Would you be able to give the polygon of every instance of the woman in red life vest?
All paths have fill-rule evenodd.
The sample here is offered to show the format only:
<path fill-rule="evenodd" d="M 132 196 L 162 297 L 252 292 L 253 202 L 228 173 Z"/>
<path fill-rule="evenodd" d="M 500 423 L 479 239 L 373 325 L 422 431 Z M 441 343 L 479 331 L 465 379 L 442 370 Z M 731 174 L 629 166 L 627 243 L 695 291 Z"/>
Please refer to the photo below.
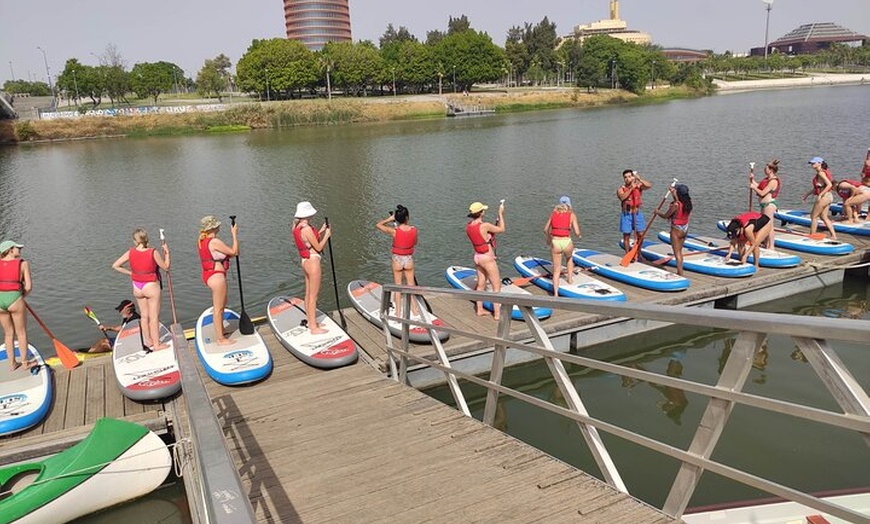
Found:
<path fill-rule="evenodd" d="M 12 372 L 23 366 L 27 370 L 37 364 L 33 361 L 27 360 L 28 350 L 28 341 L 26 329 L 26 317 L 27 313 L 24 297 L 29 294 L 32 288 L 31 276 L 29 263 L 21 258 L 21 250 L 24 246 L 11 240 L 5 240 L 0 245 L 0 325 L 3 329 L 8 363 L 9 361 Z M 14 351 L 16 338 L 18 343 L 19 351 L 22 362 L 16 361 Z"/>
<path fill-rule="evenodd" d="M 395 284 L 401 285 L 404 281 L 408 286 L 415 285 L 414 264 L 413 255 L 417 243 L 418 235 L 417 228 L 409 224 L 409 212 L 407 208 L 401 205 L 397 205 L 396 210 L 387 217 L 376 224 L 377 229 L 393 237 L 391 252 L 391 265 Z M 393 302 L 395 306 L 395 315 L 401 315 L 401 309 L 398 293 L 393 296 Z M 415 301 L 411 300 L 411 306 L 412 316 L 418 316 L 419 312 Z M 395 227 L 387 225 L 395 221 Z"/>
<path fill-rule="evenodd" d="M 820 157 L 814 157 L 808 162 L 815 171 L 812 189 L 802 196 L 804 202 L 811 194 L 815 195 L 813 208 L 811 212 L 811 216 L 810 235 L 815 235 L 817 228 L 817 222 L 820 217 L 829 232 L 833 240 L 836 240 L 836 233 L 828 211 L 833 199 L 833 178 L 824 159 Z"/>
<path fill-rule="evenodd" d="M 668 209 L 664 212 L 655 211 L 657 215 L 670 220 L 671 225 L 670 230 L 671 244 L 673 249 L 678 275 L 683 275 L 683 254 L 682 250 L 684 242 L 688 232 L 689 220 L 693 207 L 692 201 L 689 192 L 689 188 L 684 184 L 678 184 L 669 188 L 669 191 L 673 198 Z"/>
<path fill-rule="evenodd" d="M 778 169 L 779 159 L 774 159 L 765 166 L 765 178 L 758 182 L 754 181 L 754 175 L 750 174 L 750 188 L 760 197 L 760 212 L 768 217 L 772 222 L 774 219 L 774 214 L 778 208 L 776 199 L 781 189 L 781 180 L 778 175 Z M 767 240 L 765 247 L 769 249 L 774 249 L 775 241 L 773 229 Z"/>
<path fill-rule="evenodd" d="M 321 284 L 321 254 L 331 234 L 331 230 L 325 223 L 317 231 L 309 222 L 309 218 L 315 215 L 316 211 L 310 202 L 305 201 L 298 203 L 292 228 L 293 239 L 300 256 L 305 279 L 305 290 L 304 303 L 306 315 L 307 326 L 312 334 L 322 334 L 328 331 L 316 322 L 317 301 Z"/>
<path fill-rule="evenodd" d="M 239 254 L 238 224 L 231 225 L 232 246 L 230 247 L 217 237 L 221 222 L 211 215 L 202 218 L 200 224 L 200 231 L 197 243 L 198 252 L 201 264 L 202 276 L 203 281 L 211 291 L 213 302 L 213 319 L 216 327 L 221 325 L 221 329 L 215 329 L 216 337 L 216 343 L 220 345 L 232 345 L 235 341 L 226 337 L 222 328 L 224 313 L 227 302 L 227 271 L 229 267 L 229 258 Z"/>
<path fill-rule="evenodd" d="M 149 238 L 145 229 L 137 228 L 132 235 L 134 246 L 122 254 L 112 265 L 113 269 L 131 277 L 133 294 L 137 301 L 141 317 L 140 322 L 144 344 L 152 350 L 168 349 L 169 345 L 160 343 L 159 336 L 159 319 L 162 285 L 160 279 L 159 269 L 170 270 L 170 254 L 167 244 L 162 244 L 163 256 L 154 248 L 148 248 Z M 128 263 L 129 269 L 121 266 Z"/>
<path fill-rule="evenodd" d="M 865 201 L 870 200 L 870 187 L 863 185 L 862 181 L 850 180 L 834 181 L 834 187 L 836 192 L 843 200 L 843 210 L 845 217 L 846 223 L 858 223 L 860 220 L 860 214 L 862 206 Z"/>
<path fill-rule="evenodd" d="M 480 202 L 470 204 L 468 218 L 472 219 L 466 224 L 466 233 L 474 248 L 474 260 L 477 273 L 477 282 L 476 291 L 485 291 L 488 281 L 493 292 L 498 293 L 501 288 L 501 281 L 493 244 L 494 235 L 505 231 L 504 210 L 503 201 L 499 207 L 497 224 L 492 224 L 483 221 L 483 217 L 488 207 Z M 487 314 L 483 307 L 482 301 L 478 301 L 476 307 L 476 315 L 482 316 Z M 493 316 L 497 321 L 500 317 L 500 304 L 494 303 Z"/>
<path fill-rule="evenodd" d="M 567 196 L 562 196 L 559 203 L 553 210 L 544 227 L 544 232 L 551 250 L 553 265 L 553 296 L 558 296 L 558 289 L 562 265 L 562 255 L 566 257 L 567 272 L 566 279 L 569 284 L 573 283 L 574 265 L 572 256 L 574 249 L 571 234 L 572 230 L 579 239 L 581 235 L 579 224 L 576 216 L 571 207 L 571 199 Z"/>
<path fill-rule="evenodd" d="M 773 227 L 773 222 L 765 215 L 755 212 L 747 212 L 732 218 L 726 229 L 727 237 L 730 241 L 729 249 L 725 257 L 728 261 L 736 248 L 741 258 L 740 263 L 746 263 L 750 254 L 754 257 L 754 264 L 758 269 L 760 256 L 760 245 L 766 239 Z"/>

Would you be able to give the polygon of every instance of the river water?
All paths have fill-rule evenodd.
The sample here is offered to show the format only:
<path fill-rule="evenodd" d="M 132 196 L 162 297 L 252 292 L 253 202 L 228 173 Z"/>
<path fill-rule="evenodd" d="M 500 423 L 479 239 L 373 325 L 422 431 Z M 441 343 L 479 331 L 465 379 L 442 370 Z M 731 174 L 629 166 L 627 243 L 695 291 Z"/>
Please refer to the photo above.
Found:
<path fill-rule="evenodd" d="M 784 188 L 778 200 L 784 208 L 797 207 L 813 173 L 805 162 L 814 155 L 825 156 L 837 178 L 858 175 L 867 145 L 868 87 L 850 86 L 747 93 L 628 107 L 538 112 L 475 118 L 276 130 L 212 136 L 88 141 L 0 148 L 0 235 L 26 244 L 24 255 L 33 265 L 34 292 L 28 300 L 60 340 L 70 347 L 88 346 L 101 336 L 81 309 L 88 304 L 104 322 L 115 323 L 114 305 L 131 295 L 129 280 L 111 269 L 112 262 L 129 247 L 132 229 L 145 226 L 156 245 L 158 228 L 165 228 L 173 256 L 172 282 L 180 322 L 188 328 L 210 303 L 210 294 L 201 282 L 196 248 L 197 226 L 202 215 L 214 214 L 228 224 L 231 213 L 239 217 L 246 310 L 253 316 L 264 314 L 268 299 L 278 294 L 302 294 L 302 275 L 289 230 L 297 201 L 308 200 L 334 225 L 333 252 L 339 288 L 356 277 L 383 282 L 391 278 L 388 262 L 389 238 L 375 230 L 374 223 L 400 203 L 410 208 L 412 222 L 421 229 L 416 259 L 420 285 L 447 286 L 442 271 L 452 264 L 472 265 L 471 251 L 463 231 L 468 204 L 478 199 L 494 207 L 505 197 L 507 232 L 498 239 L 502 271 L 512 275 L 511 260 L 517 254 L 547 255 L 541 231 L 552 207 L 564 193 L 571 196 L 583 230 L 582 246 L 618 253 L 618 207 L 615 196 L 623 168 L 635 169 L 655 184 L 645 197 L 648 215 L 674 176 L 690 186 L 695 206 L 692 227 L 696 233 L 718 235 L 715 222 L 747 210 L 747 163 L 781 158 Z M 699 400 L 674 408 L 666 395 L 645 384 L 625 385 L 611 376 L 581 377 L 602 385 L 601 394 L 633 397 L 631 417 L 681 441 L 692 428 Z M 688 378 L 696 369 L 711 374 L 729 339 L 727 333 L 678 333 L 658 344 L 642 342 L 637 365 L 655 369 L 676 360 Z M 506 430 L 565 460 L 589 469 L 571 425 L 505 402 Z M 750 379 L 768 388 L 793 389 L 792 374 L 775 379 L 774 368 L 809 368 L 789 359 L 789 347 L 770 349 L 770 366 Z M 510 371 L 510 378 L 545 395 L 552 394 L 534 366 Z M 632 492 L 654 503 L 662 496 L 661 479 L 655 475 Z M 834 302 L 858 295 L 867 299 L 866 285 L 825 290 L 825 299 Z M 325 257 L 321 309 L 336 308 L 328 261 Z M 749 457 L 764 457 L 767 444 L 738 438 Z M 47 355 L 52 353 L 50 341 L 32 323 L 30 337 Z M 656 471 L 660 460 L 639 451 L 633 461 L 648 471 Z M 237 279 L 230 278 L 230 307 L 239 308 Z M 825 488 L 849 485 L 857 473 L 847 467 L 846 479 L 825 484 Z M 791 308 L 811 308 L 821 300 L 814 294 Z M 718 483 L 697 502 L 717 500 Z M 170 323 L 169 302 L 164 295 L 163 322 Z M 781 444 L 795 437 L 785 430 L 776 440 Z M 732 496 L 746 495 L 735 488 L 722 488 Z M 689 362 L 688 355 L 701 355 L 703 363 Z"/>

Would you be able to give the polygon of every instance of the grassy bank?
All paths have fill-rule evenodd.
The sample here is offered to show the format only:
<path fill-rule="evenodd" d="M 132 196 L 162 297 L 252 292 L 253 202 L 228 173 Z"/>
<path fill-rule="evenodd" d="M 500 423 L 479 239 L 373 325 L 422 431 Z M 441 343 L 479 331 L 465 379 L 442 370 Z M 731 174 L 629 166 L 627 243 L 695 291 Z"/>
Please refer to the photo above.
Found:
<path fill-rule="evenodd" d="M 493 108 L 498 112 L 512 112 L 562 108 L 597 107 L 616 104 L 634 103 L 690 97 L 693 93 L 681 88 L 663 88 L 639 96 L 623 91 L 603 91 L 589 93 L 580 89 L 488 91 L 477 92 L 469 96 L 448 95 L 443 97 L 430 95 L 394 98 L 388 97 L 347 99 L 291 101 L 263 103 L 236 104 L 224 111 L 203 113 L 161 114 L 109 117 L 86 117 L 71 119 L 21 121 L 13 122 L 5 134 L 0 134 L 7 142 L 21 142 L 51 140 L 65 140 L 117 136 L 135 137 L 237 132 L 252 129 L 279 128 L 309 125 L 327 125 L 437 118 L 445 117 L 445 103 L 468 105 L 482 105 Z"/>

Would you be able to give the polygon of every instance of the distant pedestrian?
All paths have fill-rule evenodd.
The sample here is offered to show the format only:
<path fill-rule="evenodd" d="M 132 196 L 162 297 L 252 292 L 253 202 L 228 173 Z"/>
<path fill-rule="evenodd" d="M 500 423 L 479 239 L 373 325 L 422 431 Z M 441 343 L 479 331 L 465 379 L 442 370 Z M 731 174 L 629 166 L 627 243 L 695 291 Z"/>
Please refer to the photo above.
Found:
<path fill-rule="evenodd" d="M 403 282 L 409 286 L 416 285 L 413 256 L 418 240 L 418 232 L 416 227 L 410 225 L 410 217 L 409 210 L 402 205 L 397 205 L 396 209 L 387 217 L 375 224 L 377 229 L 389 235 L 393 238 L 391 250 L 391 265 L 394 283 L 401 286 Z M 401 315 L 401 305 L 399 299 L 399 293 L 394 293 L 393 300 L 396 315 Z M 412 299 L 411 304 L 412 317 L 419 315 L 418 307 Z M 388 225 L 392 222 L 396 225 Z"/>
<path fill-rule="evenodd" d="M 474 261 L 477 274 L 477 291 L 485 291 L 488 282 L 493 292 L 498 293 L 501 289 L 501 281 L 494 246 L 494 235 L 503 233 L 506 228 L 504 217 L 504 205 L 503 200 L 498 209 L 498 218 L 495 224 L 483 221 L 484 215 L 488 207 L 480 202 L 475 202 L 470 205 L 467 217 L 471 219 L 466 225 L 466 233 L 474 248 Z M 487 314 L 483 307 L 482 301 L 476 301 L 476 315 L 482 316 Z M 493 316 L 497 321 L 500 317 L 500 304 L 493 303 Z"/>
<path fill-rule="evenodd" d="M 656 211 L 657 215 L 670 220 L 670 238 L 676 264 L 678 275 L 683 275 L 683 245 L 689 229 L 689 221 L 693 206 L 688 187 L 684 183 L 670 186 L 669 191 L 673 197 L 673 199 L 668 209 L 664 212 Z"/>
<path fill-rule="evenodd" d="M 558 296 L 558 290 L 562 265 L 562 257 L 565 256 L 567 268 L 566 280 L 569 284 L 573 284 L 574 267 L 573 256 L 574 246 L 571 235 L 572 230 L 577 237 L 581 238 L 580 226 L 576 215 L 573 211 L 570 198 L 566 196 L 562 196 L 544 226 L 544 231 L 551 251 L 553 263 L 553 296 Z"/>
<path fill-rule="evenodd" d="M 815 172 L 813 179 L 812 189 L 802 196 L 804 202 L 811 194 L 814 195 L 814 201 L 811 213 L 810 235 L 815 235 L 818 225 L 817 223 L 820 218 L 830 233 L 832 239 L 836 240 L 836 234 L 829 213 L 829 209 L 833 199 L 833 178 L 824 159 L 818 156 L 813 158 L 807 163 L 811 165 Z"/>
<path fill-rule="evenodd" d="M 750 187 L 752 191 L 760 197 L 760 212 L 768 217 L 772 222 L 774 219 L 774 215 L 778 208 L 776 199 L 780 193 L 781 187 L 781 180 L 778 174 L 778 166 L 780 161 L 775 159 L 765 165 L 765 178 L 758 182 L 754 181 L 754 176 L 750 173 Z M 774 232 L 772 230 L 767 240 L 765 248 L 774 249 L 775 243 Z"/>
<path fill-rule="evenodd" d="M 229 258 L 239 255 L 238 224 L 231 225 L 232 246 L 229 246 L 217 237 L 221 223 L 216 217 L 210 215 L 201 218 L 197 246 L 201 265 L 203 282 L 212 291 L 213 311 L 213 318 L 215 329 L 216 343 L 220 345 L 232 345 L 236 340 L 227 338 L 222 328 L 225 308 L 227 303 L 227 271 L 229 267 Z"/>
<path fill-rule="evenodd" d="M 310 220 L 317 212 L 310 202 L 304 201 L 297 204 L 292 230 L 293 238 L 299 253 L 304 274 L 305 288 L 304 305 L 305 309 L 307 326 L 312 334 L 319 334 L 328 333 L 327 329 L 316 322 L 317 302 L 322 281 L 321 254 L 332 233 L 331 228 L 324 223 L 318 230 L 311 225 Z"/>
<path fill-rule="evenodd" d="M 623 173 L 623 184 L 617 190 L 617 196 L 620 201 L 621 209 L 620 230 L 623 236 L 624 248 L 627 254 L 632 249 L 631 237 L 633 233 L 635 242 L 639 241 L 640 232 L 644 230 L 646 226 L 643 213 L 641 209 L 642 203 L 642 192 L 652 187 L 651 183 L 638 175 L 636 171 L 625 169 Z"/>
<path fill-rule="evenodd" d="M 27 359 L 29 347 L 26 318 L 27 312 L 24 298 L 32 291 L 32 285 L 30 267 L 29 262 L 21 258 L 21 250 L 24 246 L 12 240 L 4 240 L 0 245 L 0 326 L 3 330 L 7 356 L 12 372 L 20 368 L 29 369 L 38 364 L 34 361 Z M 14 351 L 16 339 L 18 343 L 20 362 L 16 360 Z"/>
<path fill-rule="evenodd" d="M 735 249 L 740 257 L 740 262 L 745 264 L 751 254 L 754 258 L 754 265 L 759 268 L 760 252 L 760 245 L 766 239 L 773 227 L 773 222 L 765 215 L 755 212 L 747 212 L 733 218 L 725 230 L 730 243 L 728 251 L 725 257 L 729 261 Z"/>

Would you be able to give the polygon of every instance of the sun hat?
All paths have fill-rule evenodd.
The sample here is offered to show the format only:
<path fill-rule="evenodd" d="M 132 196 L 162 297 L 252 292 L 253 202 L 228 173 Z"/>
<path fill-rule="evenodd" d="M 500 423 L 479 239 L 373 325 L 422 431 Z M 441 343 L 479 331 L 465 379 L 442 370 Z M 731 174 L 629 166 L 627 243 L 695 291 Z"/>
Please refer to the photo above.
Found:
<path fill-rule="evenodd" d="M 19 248 L 23 248 L 23 245 L 11 240 L 4 240 L 0 245 L 0 253 L 4 253 L 15 247 Z"/>
<path fill-rule="evenodd" d="M 825 162 L 823 158 L 818 156 L 816 156 L 814 157 L 808 161 L 808 164 L 821 163 Z"/>
<path fill-rule="evenodd" d="M 475 214 L 488 209 L 488 206 L 487 206 L 480 202 L 473 202 L 469 207 L 469 211 L 470 213 Z"/>
<path fill-rule="evenodd" d="M 560 204 L 566 205 L 569 207 L 571 207 L 572 206 L 570 198 L 567 196 L 562 196 L 560 199 Z"/>
<path fill-rule="evenodd" d="M 317 212 L 310 202 L 306 201 L 298 202 L 294 218 L 301 219 L 310 217 L 316 214 Z"/>
<path fill-rule="evenodd" d="M 202 218 L 200 224 L 200 231 L 208 231 L 216 229 L 222 224 L 215 216 L 209 215 Z"/>
<path fill-rule="evenodd" d="M 132 301 L 128 299 L 125 299 L 120 302 L 120 304 L 114 309 L 120 312 L 121 311 L 126 307 L 129 306 L 133 305 Z"/>

